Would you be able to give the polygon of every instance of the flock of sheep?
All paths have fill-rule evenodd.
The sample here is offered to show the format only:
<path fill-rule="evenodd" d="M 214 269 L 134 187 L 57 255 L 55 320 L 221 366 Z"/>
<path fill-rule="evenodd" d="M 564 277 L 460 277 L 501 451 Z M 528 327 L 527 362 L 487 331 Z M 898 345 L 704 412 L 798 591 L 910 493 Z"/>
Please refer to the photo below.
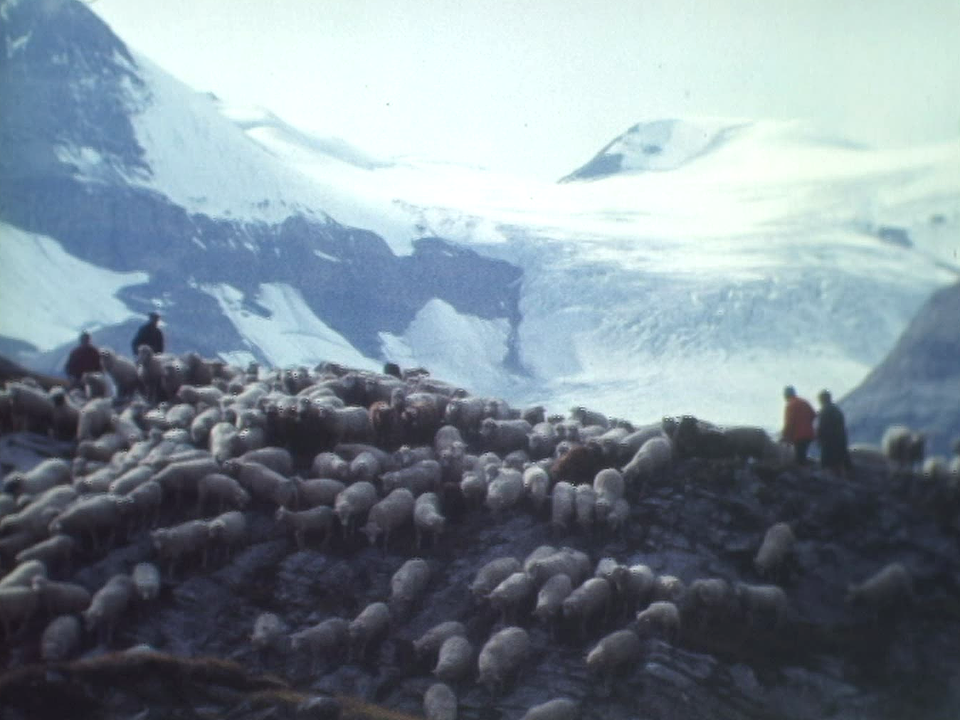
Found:
<path fill-rule="evenodd" d="M 737 622 L 754 633 L 774 633 L 791 619 L 791 600 L 778 582 L 793 552 L 795 533 L 787 522 L 774 523 L 758 541 L 755 559 L 756 585 L 713 577 L 688 581 L 564 546 L 563 537 L 574 533 L 619 536 L 631 520 L 632 506 L 647 489 L 668 480 L 675 463 L 709 441 L 711 454 L 779 465 L 786 462 L 781 448 L 759 428 L 713 428 L 688 418 L 639 427 L 578 406 L 565 416 L 548 416 L 540 406 L 518 410 L 495 398 L 477 397 L 419 370 L 393 374 L 360 371 L 332 364 L 280 370 L 241 369 L 194 355 L 154 355 L 147 350 L 134 362 L 104 350 L 104 373 L 86 374 L 79 389 L 43 388 L 27 379 L 7 383 L 0 393 L 0 431 L 32 431 L 76 442 L 72 459 L 52 458 L 4 478 L 0 501 L 0 621 L 7 644 L 38 636 L 36 655 L 45 662 L 65 661 L 101 644 L 113 646 L 117 624 L 138 607 L 156 603 L 161 587 L 200 569 L 224 564 L 251 542 L 250 520 L 268 516 L 296 548 L 349 554 L 361 535 L 388 554 L 407 547 L 419 556 L 406 560 L 392 577 L 389 597 L 370 603 L 353 618 L 330 617 L 310 627 L 294 627 L 272 612 L 258 616 L 249 638 L 258 651 L 299 653 L 314 666 L 329 658 L 368 660 L 428 590 L 432 577 L 430 553 L 465 513 L 486 513 L 495 518 L 519 512 L 548 525 L 555 541 L 524 556 L 503 556 L 478 569 L 469 590 L 476 607 L 496 615 L 496 630 L 475 646 L 461 621 L 443 620 L 413 643 L 418 667 L 428 667 L 437 681 L 423 696 L 427 718 L 455 718 L 458 704 L 454 688 L 476 681 L 496 694 L 513 682 L 531 650 L 530 626 L 533 622 L 582 646 L 585 668 L 606 681 L 636 664 L 648 637 L 676 644 L 682 627 Z M 77 568 L 148 532 L 154 556 L 92 589 L 70 580 Z M 879 610 L 908 602 L 914 593 L 910 571 L 898 562 L 851 586 L 848 599 Z M 879 449 L 855 451 L 854 463 L 882 452 L 884 462 L 906 467 L 922 460 L 922 442 L 906 428 L 894 428 Z M 960 485 L 960 457 L 925 460 L 922 473 L 956 492 Z M 579 717 L 578 703 L 561 696 L 527 711 L 526 720 L 556 720 Z"/>

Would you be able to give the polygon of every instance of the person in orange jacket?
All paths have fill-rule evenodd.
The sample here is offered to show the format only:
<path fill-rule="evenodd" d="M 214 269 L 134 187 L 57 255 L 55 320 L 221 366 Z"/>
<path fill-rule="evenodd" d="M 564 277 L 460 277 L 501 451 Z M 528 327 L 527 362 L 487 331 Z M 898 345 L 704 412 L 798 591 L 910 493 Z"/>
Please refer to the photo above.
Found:
<path fill-rule="evenodd" d="M 816 413 L 811 404 L 802 398 L 798 397 L 793 386 L 786 386 L 783 395 L 786 402 L 784 413 L 784 423 L 781 437 L 783 441 L 791 443 L 794 447 L 796 464 L 803 465 L 807 464 L 807 450 L 815 437 L 814 424 Z"/>

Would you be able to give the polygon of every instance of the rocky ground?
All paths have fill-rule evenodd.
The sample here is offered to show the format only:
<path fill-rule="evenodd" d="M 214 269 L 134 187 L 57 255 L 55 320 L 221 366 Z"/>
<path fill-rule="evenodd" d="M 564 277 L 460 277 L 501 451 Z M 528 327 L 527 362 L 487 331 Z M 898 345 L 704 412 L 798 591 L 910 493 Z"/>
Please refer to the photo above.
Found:
<path fill-rule="evenodd" d="M 434 682 L 430 662 L 417 659 L 411 643 L 440 621 L 459 620 L 476 650 L 506 624 L 527 630 L 533 646 L 521 669 L 498 691 L 479 684 L 475 670 L 451 686 L 457 696 L 459 717 L 477 720 L 518 719 L 533 706 L 561 696 L 577 700 L 582 718 L 787 719 L 953 719 L 960 707 L 960 527 L 954 501 L 917 474 L 860 466 L 845 480 L 810 466 L 801 468 L 734 458 L 685 457 L 643 488 L 628 492 L 630 519 L 621 533 L 598 527 L 559 533 L 550 524 L 549 507 L 539 513 L 526 501 L 499 514 L 484 507 L 447 507 L 448 529 L 438 540 L 418 548 L 412 527 L 403 527 L 385 548 L 370 545 L 362 534 L 346 540 L 338 530 L 330 544 L 312 543 L 302 550 L 274 520 L 275 505 L 256 500 L 244 510 L 250 532 L 244 545 L 230 555 L 215 554 L 204 567 L 198 554 L 165 573 L 159 598 L 128 608 L 111 637 L 85 632 L 76 661 L 43 665 L 38 640 L 50 619 L 42 611 L 4 640 L 0 657 L 0 718 L 73 717 L 207 717 L 262 718 L 354 716 L 357 701 L 376 703 L 382 713 L 423 714 L 423 695 Z M 625 565 L 646 564 L 658 575 L 675 575 L 688 584 L 703 577 L 764 585 L 752 562 L 767 528 L 778 522 L 790 522 L 797 540 L 789 565 L 775 578 L 789 599 L 789 613 L 781 624 L 685 609 L 676 641 L 643 636 L 640 658 L 606 679 L 588 671 L 584 656 L 604 635 L 629 625 L 632 618 L 612 611 L 592 620 L 584 632 L 549 627 L 533 617 L 528 603 L 505 618 L 468 590 L 479 568 L 500 556 L 523 559 L 540 545 L 568 546 L 586 552 L 594 564 L 607 557 Z M 411 557 L 425 558 L 432 572 L 426 591 L 412 606 L 391 605 L 390 633 L 361 660 L 342 648 L 315 665 L 286 645 L 256 650 L 249 639 L 257 616 L 267 611 L 279 615 L 291 633 L 330 617 L 354 618 L 369 602 L 389 600 L 392 574 Z M 85 543 L 69 564 L 49 574 L 96 591 L 113 573 L 128 572 L 139 561 L 159 562 L 147 528 L 139 528 L 98 549 Z M 881 608 L 846 603 L 847 589 L 894 561 L 904 564 L 913 578 L 913 597 Z M 2 470 L 29 467 L 46 455 L 70 456 L 74 446 L 23 432 L 0 437 Z M 157 525 L 167 527 L 193 516 L 193 504 L 165 502 Z M 57 714 L 55 706 L 72 708 L 74 714 Z M 141 645 L 136 655 L 120 652 Z"/>

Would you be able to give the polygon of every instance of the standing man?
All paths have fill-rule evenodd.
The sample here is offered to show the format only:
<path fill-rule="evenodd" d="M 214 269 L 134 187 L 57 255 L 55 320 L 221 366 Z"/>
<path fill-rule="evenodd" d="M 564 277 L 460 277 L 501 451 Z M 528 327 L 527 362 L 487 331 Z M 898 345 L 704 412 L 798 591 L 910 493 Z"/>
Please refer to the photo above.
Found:
<path fill-rule="evenodd" d="M 813 424 L 816 414 L 809 402 L 797 396 L 794 386 L 786 386 L 783 395 L 786 402 L 784 413 L 784 423 L 781 435 L 782 440 L 793 445 L 795 453 L 795 460 L 798 465 L 806 465 L 808 449 L 815 436 Z"/>
<path fill-rule="evenodd" d="M 150 312 L 148 315 L 149 321 L 141 326 L 135 336 L 132 342 L 132 350 L 135 357 L 138 355 L 138 348 L 142 345 L 150 346 L 154 353 L 162 353 L 164 346 L 164 339 L 163 334 L 159 327 L 160 315 L 156 312 Z"/>
<path fill-rule="evenodd" d="M 87 372 L 96 372 L 102 369 L 99 350 L 91 342 L 91 335 L 85 331 L 79 335 L 79 345 L 70 352 L 65 368 L 66 375 L 70 378 L 73 386 L 79 385 L 83 374 Z"/>
<path fill-rule="evenodd" d="M 831 394 L 826 390 L 822 390 L 818 396 L 821 408 L 818 415 L 817 432 L 817 440 L 821 450 L 821 464 L 824 469 L 830 470 L 843 477 L 852 469 L 852 465 L 849 454 L 847 433 L 843 414 L 837 405 L 832 402 Z"/>

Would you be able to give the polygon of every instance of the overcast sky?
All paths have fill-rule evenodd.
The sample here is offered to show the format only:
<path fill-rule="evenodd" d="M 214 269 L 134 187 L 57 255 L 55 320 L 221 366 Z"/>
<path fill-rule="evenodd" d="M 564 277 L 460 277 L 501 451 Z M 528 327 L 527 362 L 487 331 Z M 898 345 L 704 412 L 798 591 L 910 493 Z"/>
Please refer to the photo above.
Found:
<path fill-rule="evenodd" d="M 89 4 L 124 41 L 194 88 L 212 91 L 227 100 L 262 105 L 307 131 L 342 137 L 374 155 L 418 155 L 549 179 L 571 172 L 636 121 L 666 117 L 713 116 L 811 119 L 828 134 L 878 145 L 897 145 L 960 138 L 960 0 L 96 0 Z"/>

